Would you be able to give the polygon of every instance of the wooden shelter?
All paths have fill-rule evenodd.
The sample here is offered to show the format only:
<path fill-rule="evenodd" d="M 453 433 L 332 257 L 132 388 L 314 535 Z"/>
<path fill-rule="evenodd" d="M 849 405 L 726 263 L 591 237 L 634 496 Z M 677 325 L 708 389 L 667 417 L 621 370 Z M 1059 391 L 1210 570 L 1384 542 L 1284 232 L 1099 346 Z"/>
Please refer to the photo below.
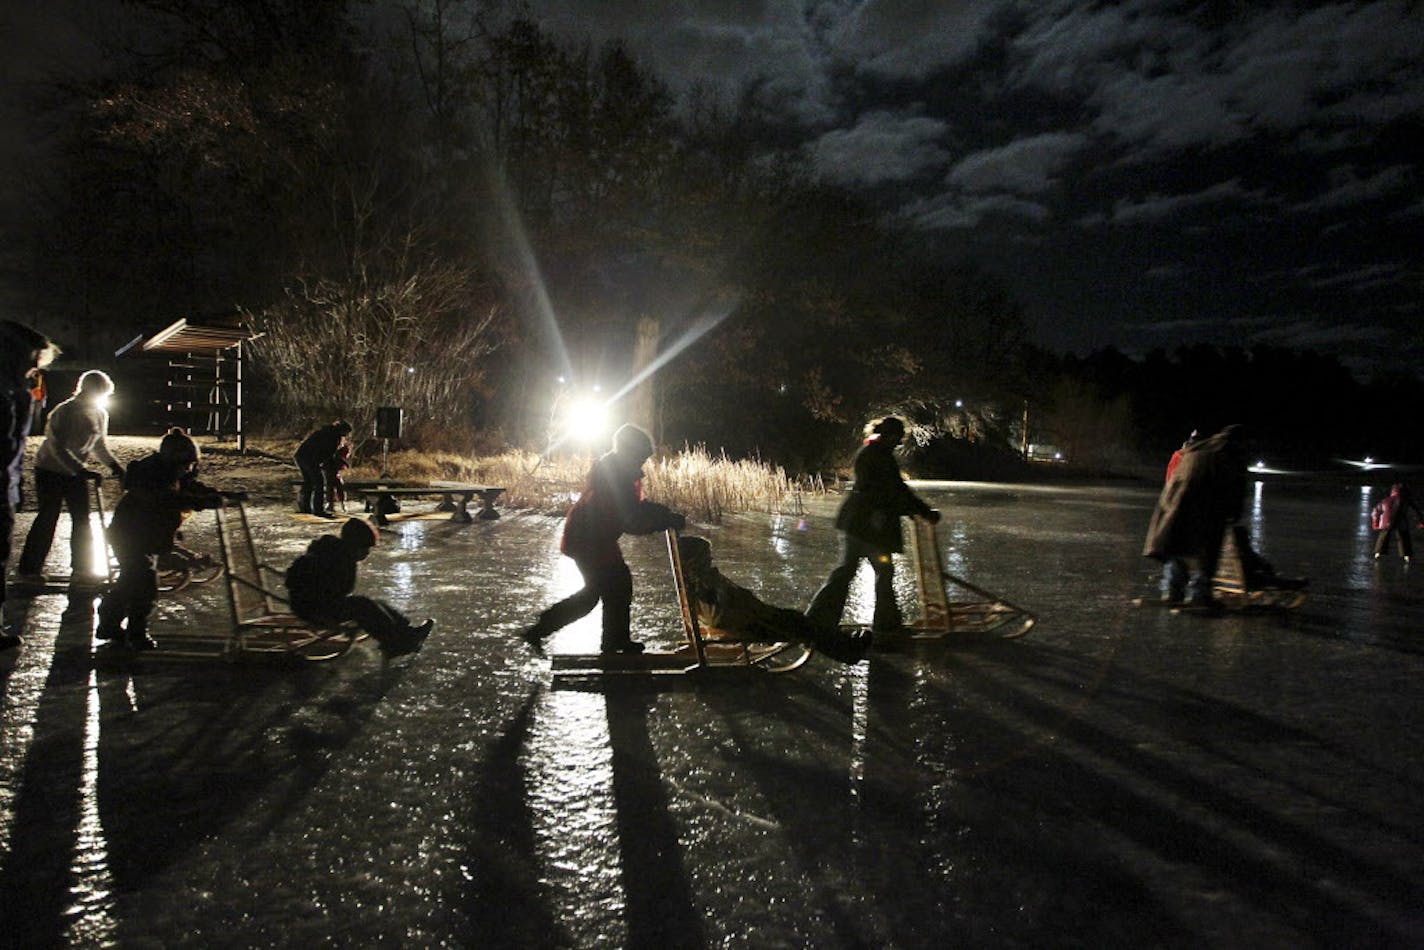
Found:
<path fill-rule="evenodd" d="M 245 345 L 262 336 L 237 322 L 200 324 L 181 319 L 150 336 L 139 336 L 116 352 L 116 357 L 130 354 L 166 357 L 166 380 L 161 396 L 154 401 L 163 407 L 168 424 L 183 426 L 191 431 L 235 437 L 240 453 L 246 450 L 244 422 L 243 371 Z"/>

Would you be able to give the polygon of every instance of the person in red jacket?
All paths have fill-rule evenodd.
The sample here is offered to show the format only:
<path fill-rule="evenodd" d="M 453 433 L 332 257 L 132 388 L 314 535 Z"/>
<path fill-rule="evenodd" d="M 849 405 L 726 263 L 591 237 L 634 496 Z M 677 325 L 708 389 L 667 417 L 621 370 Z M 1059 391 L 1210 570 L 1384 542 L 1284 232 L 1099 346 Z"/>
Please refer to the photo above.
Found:
<path fill-rule="evenodd" d="M 595 461 L 582 494 L 566 516 L 560 551 L 574 561 L 585 583 L 579 591 L 544 610 L 522 636 L 537 651 L 546 637 L 589 613 L 600 601 L 603 605 L 601 651 L 607 653 L 642 653 L 643 643 L 631 639 L 630 614 L 633 588 L 631 572 L 622 555 L 618 539 L 624 534 L 649 534 L 668 529 L 681 530 L 686 522 L 684 516 L 642 498 L 642 466 L 652 453 L 652 440 L 644 430 L 632 425 L 623 425 L 613 436 L 613 450 Z"/>
<path fill-rule="evenodd" d="M 1374 548 L 1374 559 L 1379 560 L 1388 548 L 1391 537 L 1396 538 L 1399 552 L 1407 565 L 1412 559 L 1411 521 L 1424 524 L 1424 517 L 1405 484 L 1397 483 L 1391 487 L 1390 494 L 1377 505 L 1374 514 L 1379 531 Z"/>

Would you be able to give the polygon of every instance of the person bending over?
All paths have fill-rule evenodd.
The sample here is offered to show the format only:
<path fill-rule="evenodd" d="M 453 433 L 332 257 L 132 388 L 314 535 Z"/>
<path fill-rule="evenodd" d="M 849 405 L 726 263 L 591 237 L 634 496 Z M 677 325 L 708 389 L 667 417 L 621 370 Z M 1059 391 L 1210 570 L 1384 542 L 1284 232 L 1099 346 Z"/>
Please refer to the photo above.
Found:
<path fill-rule="evenodd" d="M 87 482 L 101 480 L 101 474 L 86 467 L 88 461 L 95 458 L 109 468 L 115 477 L 122 479 L 125 470 L 108 450 L 106 440 L 109 418 L 105 404 L 114 389 L 111 379 L 102 371 L 90 370 L 81 375 L 74 394 L 49 412 L 43 443 L 35 454 L 35 490 L 37 510 L 18 563 L 18 573 L 32 577 L 41 574 L 52 543 L 61 508 L 67 508 L 71 519 L 71 574 L 75 579 L 92 580 L 97 576 L 92 563 L 92 535 Z"/>
<path fill-rule="evenodd" d="M 350 620 L 372 636 L 386 656 L 398 656 L 418 651 L 435 624 L 432 618 L 415 627 L 397 608 L 383 601 L 353 594 L 356 584 L 358 563 L 365 559 L 378 540 L 376 529 L 364 520 L 352 518 L 344 522 L 339 535 L 324 535 L 315 539 L 287 570 L 285 580 L 293 613 L 310 623 L 331 627 Z"/>
<path fill-rule="evenodd" d="M 643 644 L 630 638 L 630 614 L 633 589 L 631 571 L 624 560 L 618 541 L 622 534 L 649 534 L 672 528 L 679 531 L 686 523 L 684 516 L 642 498 L 643 463 L 653 454 L 651 436 L 636 426 L 624 425 L 614 433 L 612 450 L 594 462 L 583 493 L 566 516 L 560 551 L 573 560 L 583 579 L 583 589 L 544 610 L 533 624 L 521 636 L 538 652 L 547 636 L 589 613 L 601 601 L 603 605 L 601 651 L 607 653 L 642 653 Z"/>
<path fill-rule="evenodd" d="M 871 635 L 862 629 L 851 633 L 818 625 L 799 611 L 765 603 L 749 590 L 729 580 L 714 566 L 710 542 L 699 536 L 684 536 L 677 539 L 678 553 L 690 601 L 695 605 L 698 621 L 710 638 L 763 642 L 795 641 L 807 644 L 833 659 L 846 663 L 856 663 L 863 659 L 871 644 Z"/>
<path fill-rule="evenodd" d="M 195 510 L 222 507 L 222 495 L 196 479 L 199 448 L 185 432 L 174 427 L 161 439 L 158 451 L 132 463 L 123 477 L 125 492 L 116 507 L 108 531 L 108 539 L 118 561 L 118 576 L 113 586 L 100 602 L 96 639 L 119 641 L 132 650 L 150 650 L 159 645 L 148 633 L 149 618 L 157 595 L 157 558 L 174 550 L 184 516 Z"/>
<path fill-rule="evenodd" d="M 314 430 L 305 437 L 296 450 L 294 459 L 302 478 L 299 501 L 299 511 L 323 517 L 336 518 L 335 512 L 330 509 L 327 475 L 328 467 L 337 462 L 342 443 L 353 431 L 351 424 L 343 420 L 337 420 Z"/>

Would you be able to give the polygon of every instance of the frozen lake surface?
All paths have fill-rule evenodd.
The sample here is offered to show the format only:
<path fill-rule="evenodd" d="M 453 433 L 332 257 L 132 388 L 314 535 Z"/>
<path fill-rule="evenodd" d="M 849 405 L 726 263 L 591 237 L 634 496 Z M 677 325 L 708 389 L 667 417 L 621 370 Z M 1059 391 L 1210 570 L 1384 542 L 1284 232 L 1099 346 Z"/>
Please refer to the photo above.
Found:
<path fill-rule="evenodd" d="M 1028 639 L 915 647 L 848 668 L 821 658 L 784 677 L 754 673 L 561 687 L 515 636 L 539 608 L 578 585 L 571 565 L 557 555 L 558 520 L 517 514 L 473 526 L 417 519 L 392 525 L 364 568 L 361 588 L 439 623 L 422 653 L 386 664 L 369 644 L 332 664 L 94 663 L 91 600 L 51 594 L 20 602 L 27 643 L 0 659 L 0 926 L 10 945 L 149 946 L 1418 946 L 1424 943 L 1424 565 L 1371 560 L 1367 513 L 1379 489 L 1257 484 L 1246 509 L 1259 548 L 1284 573 L 1310 577 L 1310 599 L 1290 615 L 1176 616 L 1129 602 L 1155 590 L 1155 569 L 1137 553 L 1156 492 L 1130 487 L 920 486 L 947 515 L 940 531 L 948 570 L 1034 610 L 1040 622 Z M 724 573 L 773 601 L 803 607 L 838 557 L 829 503 L 802 518 L 740 517 L 706 530 Z M 634 629 L 671 647 L 678 630 L 663 541 L 625 540 L 638 591 Z M 152 632 L 228 622 L 220 582 L 161 598 Z M 253 512 L 259 548 L 285 566 L 320 529 L 268 507 Z M 596 614 L 551 639 L 550 652 L 596 650 Z M 210 515 L 194 517 L 188 545 L 213 550 Z M 867 572 L 854 589 L 849 619 L 869 619 Z"/>

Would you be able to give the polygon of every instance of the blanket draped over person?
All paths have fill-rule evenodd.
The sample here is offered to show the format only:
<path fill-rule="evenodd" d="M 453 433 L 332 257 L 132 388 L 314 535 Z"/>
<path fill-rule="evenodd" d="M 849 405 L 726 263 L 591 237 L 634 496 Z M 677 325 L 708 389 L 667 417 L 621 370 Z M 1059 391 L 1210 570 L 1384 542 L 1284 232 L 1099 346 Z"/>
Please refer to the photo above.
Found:
<path fill-rule="evenodd" d="M 1173 557 L 1215 559 L 1219 553 L 1226 526 L 1239 519 L 1246 485 L 1245 453 L 1240 440 L 1240 427 L 1232 425 L 1209 437 L 1185 447 L 1181 460 L 1163 489 L 1151 519 L 1142 554 L 1160 561 Z"/>

